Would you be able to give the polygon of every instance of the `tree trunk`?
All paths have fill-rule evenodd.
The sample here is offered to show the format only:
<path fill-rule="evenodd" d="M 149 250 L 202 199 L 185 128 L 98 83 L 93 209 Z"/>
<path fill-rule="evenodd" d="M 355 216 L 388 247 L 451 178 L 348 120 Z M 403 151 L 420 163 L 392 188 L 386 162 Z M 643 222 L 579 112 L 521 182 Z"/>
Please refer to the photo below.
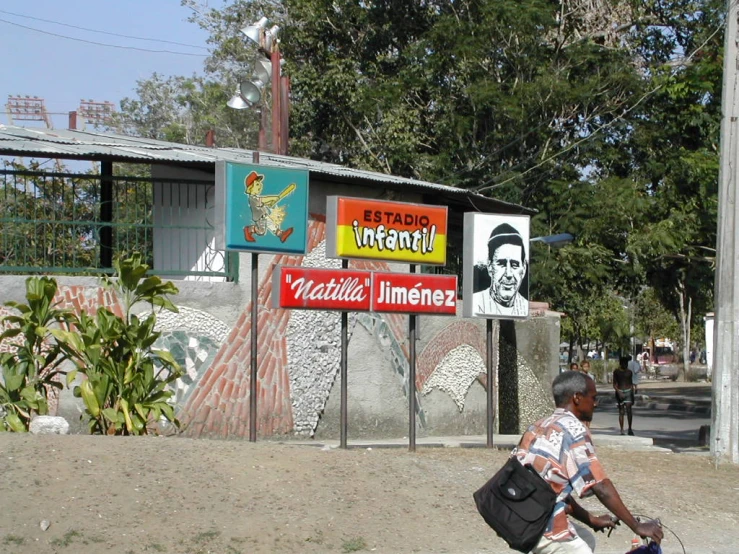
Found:
<path fill-rule="evenodd" d="M 688 296 L 683 282 L 679 282 L 676 288 L 679 301 L 679 315 L 681 331 L 681 336 L 682 364 L 678 365 L 678 372 L 677 379 L 680 381 L 685 381 L 690 368 L 690 344 L 692 309 L 692 298 Z"/>

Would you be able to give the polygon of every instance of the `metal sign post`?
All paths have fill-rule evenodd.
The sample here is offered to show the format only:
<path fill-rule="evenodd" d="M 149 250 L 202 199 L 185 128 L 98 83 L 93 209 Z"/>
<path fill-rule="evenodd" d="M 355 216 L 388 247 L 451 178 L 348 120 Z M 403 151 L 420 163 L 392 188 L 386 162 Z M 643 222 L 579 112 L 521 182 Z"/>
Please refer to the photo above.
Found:
<path fill-rule="evenodd" d="M 249 440 L 254 443 L 257 439 L 258 415 L 258 342 L 259 288 L 258 253 L 266 253 L 303 255 L 307 252 L 308 224 L 308 196 L 309 176 L 308 171 L 259 166 L 260 152 L 252 152 L 252 164 L 238 164 L 222 161 L 216 164 L 216 202 L 215 227 L 221 231 L 216 234 L 216 249 L 251 253 L 251 331 L 249 389 Z"/>
<path fill-rule="evenodd" d="M 409 451 L 414 452 L 416 448 L 416 389 L 415 385 L 416 379 L 416 316 L 411 313 L 409 316 L 409 360 L 408 386 L 409 418 Z M 413 274 L 417 271 L 415 264 L 410 264 L 410 273 Z"/>
<path fill-rule="evenodd" d="M 495 380 L 493 364 L 493 319 L 486 319 L 486 358 L 487 380 L 487 406 L 486 415 L 487 437 L 487 447 L 493 448 L 493 435 L 495 415 L 494 400 L 494 390 Z"/>
<path fill-rule="evenodd" d="M 251 258 L 251 301 L 252 305 L 251 314 L 251 321 L 250 380 L 249 423 L 249 440 L 256 443 L 257 437 L 257 364 L 258 324 L 258 253 L 252 253 Z"/>
<path fill-rule="evenodd" d="M 344 449 L 348 448 L 347 443 L 348 415 L 347 369 L 348 361 L 348 312 L 342 310 L 341 315 L 341 350 L 340 373 L 341 386 L 340 395 L 340 447 Z M 348 269 L 348 259 L 342 259 L 342 269 Z"/>

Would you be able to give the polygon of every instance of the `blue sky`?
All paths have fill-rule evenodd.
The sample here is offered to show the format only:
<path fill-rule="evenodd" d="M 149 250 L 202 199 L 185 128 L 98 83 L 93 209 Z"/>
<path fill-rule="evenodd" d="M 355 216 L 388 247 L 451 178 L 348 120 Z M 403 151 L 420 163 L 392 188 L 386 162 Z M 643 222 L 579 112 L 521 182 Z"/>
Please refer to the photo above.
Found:
<path fill-rule="evenodd" d="M 121 99 L 134 96 L 136 81 L 147 78 L 155 72 L 165 75 L 190 75 L 201 72 L 207 45 L 207 35 L 194 24 L 187 22 L 190 10 L 180 6 L 180 0 L 1 0 L 0 5 L 0 50 L 4 55 L 4 69 L 0 77 L 0 123 L 8 124 L 5 106 L 9 95 L 30 95 L 44 98 L 56 128 L 67 128 L 68 112 L 77 109 L 80 99 L 113 102 L 117 107 Z M 183 43 L 189 46 L 124 38 L 117 34 Z M 115 48 L 44 34 L 51 33 L 88 41 L 127 47 Z M 181 55 L 134 50 L 130 47 L 152 50 L 166 50 L 198 55 Z M 210 0 L 211 7 L 221 7 L 221 0 Z M 69 26 L 82 27 L 103 32 L 92 32 Z M 18 123 L 38 127 L 40 123 Z M 39 19 L 62 23 L 68 26 L 46 22 Z"/>

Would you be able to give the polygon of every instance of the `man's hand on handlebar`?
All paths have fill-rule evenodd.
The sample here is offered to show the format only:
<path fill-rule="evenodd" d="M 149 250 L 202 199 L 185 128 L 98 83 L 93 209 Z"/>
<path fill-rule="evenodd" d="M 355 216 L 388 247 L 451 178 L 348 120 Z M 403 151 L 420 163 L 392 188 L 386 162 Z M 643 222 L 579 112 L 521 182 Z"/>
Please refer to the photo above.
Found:
<path fill-rule="evenodd" d="M 636 532 L 641 538 L 649 538 L 658 544 L 660 544 L 663 537 L 663 531 L 659 520 L 652 520 L 647 522 L 640 522 L 637 527 Z"/>

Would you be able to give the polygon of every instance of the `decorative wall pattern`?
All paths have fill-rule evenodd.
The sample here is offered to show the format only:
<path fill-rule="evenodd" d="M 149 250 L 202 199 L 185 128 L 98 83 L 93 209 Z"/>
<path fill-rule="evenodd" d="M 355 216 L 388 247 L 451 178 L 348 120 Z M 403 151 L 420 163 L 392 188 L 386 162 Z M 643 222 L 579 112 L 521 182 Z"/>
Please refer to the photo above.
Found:
<path fill-rule="evenodd" d="M 356 315 L 358 321 L 374 339 L 384 357 L 389 360 L 391 366 L 397 375 L 405 397 L 408 398 L 410 386 L 409 382 L 410 368 L 406 325 L 404 330 L 395 320 L 396 326 L 392 325 L 393 321 L 389 316 L 397 316 L 397 314 L 360 313 Z M 416 409 L 421 425 L 425 426 L 425 417 L 418 393 L 418 374 L 416 380 Z"/>
<path fill-rule="evenodd" d="M 190 436 L 233 437 L 249 437 L 249 406 L 251 351 L 251 303 L 244 307 L 236 323 L 212 363 L 205 371 L 196 390 L 189 397 L 182 412 L 182 420 L 185 425 L 185 433 Z M 274 257 L 270 268 L 258 284 L 258 350 L 259 356 L 256 388 L 258 409 L 256 427 L 259 435 L 266 436 L 291 433 L 294 429 L 293 409 L 290 394 L 290 378 L 288 367 L 287 329 L 291 311 L 268 308 L 272 289 L 272 271 L 276 265 L 296 266 L 301 263 L 303 257 L 281 255 Z M 324 238 L 325 222 L 314 219 L 310 222 L 308 232 L 308 252 L 312 251 Z"/>
<path fill-rule="evenodd" d="M 157 323 L 155 328 L 162 334 L 153 347 L 169 351 L 184 370 L 183 376 L 175 381 L 172 388 L 175 393 L 174 399 L 180 411 L 205 371 L 213 361 L 230 330 L 226 324 L 206 312 L 183 306 L 178 306 L 179 313 L 162 310 L 156 310 Z M 148 310 L 141 313 L 138 317 L 147 317 L 152 312 Z"/>
<path fill-rule="evenodd" d="M 96 314 L 98 307 L 105 307 L 115 314 L 122 317 L 124 316 L 122 307 L 119 300 L 113 292 L 113 291 L 102 286 L 60 285 L 54 300 L 59 303 L 59 308 L 73 309 L 78 314 L 83 310 L 90 314 Z"/>
<path fill-rule="evenodd" d="M 196 335 L 206 337 L 220 346 L 224 341 L 231 329 L 223 322 L 204 311 L 184 306 L 178 306 L 179 313 L 172 312 L 165 310 L 157 310 L 156 317 L 157 317 L 156 330 L 165 333 L 180 330 Z M 144 312 L 141 316 L 145 317 L 151 312 Z"/>
<path fill-rule="evenodd" d="M 453 399 L 461 413 L 464 409 L 465 398 L 470 387 L 480 374 L 486 372 L 485 363 L 477 350 L 471 346 L 465 344 L 457 347 L 451 351 L 444 357 L 439 365 L 426 382 L 422 390 L 422 394 L 426 395 L 434 389 L 438 389 L 446 393 Z"/>
<path fill-rule="evenodd" d="M 340 360 L 340 315 L 333 312 L 271 309 L 272 273 L 276 265 L 324 267 L 340 267 L 340 260 L 327 260 L 324 254 L 325 221 L 315 218 L 309 225 L 308 256 L 275 256 L 269 270 L 259 284 L 259 359 L 257 391 L 258 397 L 258 434 L 265 436 L 292 433 L 313 435 L 339 370 Z M 250 324 L 251 306 L 247 305 L 211 364 L 205 371 L 194 393 L 190 395 L 182 412 L 182 418 L 187 427 L 186 433 L 192 436 L 246 437 L 249 430 L 249 412 Z M 387 314 L 382 318 L 383 336 L 392 343 L 396 370 L 405 377 L 407 365 L 407 349 L 403 324 L 406 317 L 396 314 Z M 387 263 L 368 260 L 352 262 L 350 266 L 357 269 L 387 271 Z M 349 330 L 354 329 L 355 321 L 353 314 L 349 319 Z"/>
<path fill-rule="evenodd" d="M 341 261 L 325 259 L 325 222 L 314 218 L 309 227 L 309 254 L 305 256 L 275 256 L 258 284 L 258 338 L 257 427 L 260 437 L 291 433 L 313 435 L 320 425 L 321 416 L 338 375 L 340 363 L 340 314 L 335 312 L 271 309 L 272 272 L 277 264 L 317 267 L 340 267 Z M 185 434 L 195 436 L 246 438 L 249 434 L 251 326 L 251 305 L 246 304 L 232 329 L 207 312 L 179 305 L 180 313 L 157 311 L 157 328 L 162 334 L 156 346 L 170 351 L 186 371 L 174 389 Z M 424 428 L 426 416 L 420 400 L 433 390 L 440 390 L 452 398 L 460 413 L 464 412 L 470 387 L 476 378 L 486 387 L 484 328 L 477 322 L 452 318 L 427 343 L 417 358 L 415 388 L 408 385 L 408 316 L 404 314 L 349 313 L 349 336 L 359 323 L 376 345 L 379 367 L 392 368 L 407 399 L 410 390 L 417 391 L 419 424 Z M 500 376 L 517 384 L 510 392 L 515 397 L 516 421 L 526 424 L 548 413 L 552 406 L 545 369 L 531 367 L 520 349 L 513 344 L 494 349 L 494 368 L 505 357 L 506 367 L 515 368 Z M 121 305 L 111 291 L 101 286 L 63 285 L 56 296 L 60 306 L 94 313 L 101 305 L 122 316 Z M 352 269 L 386 271 L 390 268 L 382 261 L 351 261 Z M 0 342 L 0 352 L 12 351 L 13 340 Z M 494 345 L 499 344 L 500 326 L 494 322 Z M 500 397 L 499 402 L 503 410 L 510 399 Z M 0 317 L 11 312 L 8 308 L 0 306 Z M 50 396 L 51 408 L 55 410 L 54 397 Z"/>
<path fill-rule="evenodd" d="M 295 434 L 314 434 L 334 382 L 340 368 L 341 353 L 340 334 L 340 313 L 317 310 L 292 310 L 287 328 L 288 371 L 290 378 L 290 394 L 293 410 L 294 430 Z M 301 266 L 312 267 L 341 268 L 341 260 L 325 259 L 325 241 L 323 241 L 304 257 Z M 355 318 L 348 318 L 348 335 L 353 327 Z"/>
<path fill-rule="evenodd" d="M 554 403 L 549 385 L 544 386 L 534 370 L 520 352 L 516 351 L 510 346 L 503 345 L 502 350 L 511 350 L 510 355 L 515 357 L 518 371 L 519 419 L 519 432 L 523 432 L 530 424 L 551 414 L 554 407 Z"/>

